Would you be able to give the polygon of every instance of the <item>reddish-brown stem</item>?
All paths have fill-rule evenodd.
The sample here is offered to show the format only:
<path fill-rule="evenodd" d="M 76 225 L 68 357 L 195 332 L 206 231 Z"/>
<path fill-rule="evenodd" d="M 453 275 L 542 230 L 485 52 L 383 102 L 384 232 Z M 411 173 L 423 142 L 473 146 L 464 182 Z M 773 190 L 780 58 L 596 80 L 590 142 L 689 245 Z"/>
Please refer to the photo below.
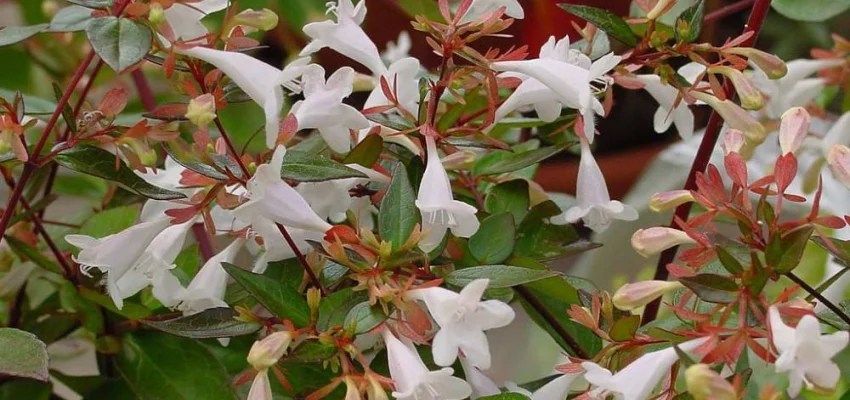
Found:
<path fill-rule="evenodd" d="M 708 22 L 715 20 L 724 18 L 732 14 L 745 10 L 753 4 L 757 0 L 742 0 L 735 3 L 727 5 L 710 13 L 705 15 L 703 21 Z"/>
<path fill-rule="evenodd" d="M 223 140 L 224 140 L 227 147 L 235 159 L 246 179 L 250 178 L 251 174 L 245 165 L 240 155 L 237 151 L 219 118 L 216 116 L 215 123 L 218 129 Z"/>
<path fill-rule="evenodd" d="M 200 253 L 204 262 L 205 262 L 214 256 L 214 250 L 211 243 L 209 236 L 203 224 L 196 224 L 192 226 L 193 234 L 197 242 L 199 247 Z"/>
<path fill-rule="evenodd" d="M 308 276 L 314 286 L 319 289 L 322 295 L 326 295 L 325 289 L 316 275 L 310 266 L 302 252 L 298 248 L 285 226 L 279 223 L 275 223 L 277 227 L 301 264 Z"/>
<path fill-rule="evenodd" d="M 685 190 L 696 190 L 696 175 L 705 171 L 718 139 L 723 120 L 715 110 L 710 117 L 703 137 L 693 162 L 684 187 Z M 770 8 L 770 0 L 756 0 L 749 17 L 743 29 L 743 33 L 753 32 L 752 36 L 742 45 L 749 46 L 754 45 Z M 673 247 L 662 252 L 657 265 L 654 280 L 667 280 L 669 274 L 666 266 L 675 260 L 678 247 Z M 646 306 L 641 323 L 645 324 L 656 319 L 661 300 L 660 298 Z M 674 228 L 680 228 L 676 222 L 677 218 L 686 222 L 691 209 L 692 203 L 686 203 L 676 209 L 674 218 L 670 225 Z M 727 98 L 731 98 L 735 92 L 730 80 L 724 79 L 723 89 Z"/>
<path fill-rule="evenodd" d="M 550 326 L 564 341 L 573 352 L 573 356 L 583 359 L 589 359 L 588 355 L 580 345 L 557 319 L 534 294 L 524 286 L 520 285 L 514 288 L 517 293 L 522 297 L 525 302 L 539 314 L 541 318 L 547 322 Z"/>
<path fill-rule="evenodd" d="M 155 97 L 141 69 L 136 69 L 131 74 L 132 78 L 140 97 L 143 106 L 146 111 L 153 111 L 156 107 L 156 102 Z"/>

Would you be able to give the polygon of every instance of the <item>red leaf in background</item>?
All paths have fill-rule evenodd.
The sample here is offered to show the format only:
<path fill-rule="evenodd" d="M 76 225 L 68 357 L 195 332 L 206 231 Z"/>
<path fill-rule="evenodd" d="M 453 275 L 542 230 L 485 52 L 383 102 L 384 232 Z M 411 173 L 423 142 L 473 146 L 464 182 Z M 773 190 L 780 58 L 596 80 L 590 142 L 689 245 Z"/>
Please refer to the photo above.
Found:
<path fill-rule="evenodd" d="M 179 103 L 172 103 L 159 106 L 149 113 L 143 115 L 144 117 L 149 118 L 166 121 L 181 121 L 186 120 L 185 115 L 187 111 L 187 104 Z"/>
<path fill-rule="evenodd" d="M 670 263 L 666 267 L 672 277 L 676 278 L 687 277 L 691 277 L 697 275 L 694 271 L 690 269 L 675 263 Z"/>
<path fill-rule="evenodd" d="M 819 225 L 834 229 L 840 229 L 845 226 L 845 222 L 842 218 L 835 216 L 826 216 L 824 217 L 819 217 L 813 220 L 813 223 Z"/>
<path fill-rule="evenodd" d="M 125 88 L 118 88 L 114 88 L 109 90 L 96 108 L 107 117 L 111 118 L 120 113 L 127 105 L 129 93 Z"/>
<path fill-rule="evenodd" d="M 324 240 L 329 242 L 334 241 L 338 238 L 341 242 L 349 244 L 356 244 L 360 243 L 360 240 L 353 228 L 345 225 L 336 225 L 331 228 L 325 233 Z"/>
<path fill-rule="evenodd" d="M 797 171 L 797 159 L 791 152 L 778 158 L 775 164 L 774 173 L 774 178 L 778 187 L 779 193 L 783 194 L 796 175 Z"/>
<path fill-rule="evenodd" d="M 190 221 L 193 218 L 197 215 L 198 210 L 193 206 L 189 206 L 191 207 L 170 209 L 164 213 L 172 218 L 172 224 L 178 224 Z"/>

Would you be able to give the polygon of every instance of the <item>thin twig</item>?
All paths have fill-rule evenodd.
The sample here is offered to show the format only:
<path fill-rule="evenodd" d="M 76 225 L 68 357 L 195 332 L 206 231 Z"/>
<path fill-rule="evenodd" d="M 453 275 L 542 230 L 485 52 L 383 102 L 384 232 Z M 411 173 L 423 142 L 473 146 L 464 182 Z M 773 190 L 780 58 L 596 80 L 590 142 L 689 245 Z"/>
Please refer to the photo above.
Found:
<path fill-rule="evenodd" d="M 710 13 L 705 15 L 703 21 L 708 22 L 724 18 L 735 13 L 745 10 L 753 4 L 757 0 L 741 0 L 739 2 L 727 5 Z"/>
<path fill-rule="evenodd" d="M 791 272 L 784 274 L 791 280 L 798 285 L 822 304 L 832 311 L 847 324 L 850 325 L 850 317 L 846 313 L 816 290 Z"/>
<path fill-rule="evenodd" d="M 561 325 L 557 319 L 527 288 L 520 285 L 514 288 L 516 291 L 542 318 L 564 341 L 573 352 L 573 356 L 583 359 L 588 359 L 588 355 L 571 334 Z"/>
<path fill-rule="evenodd" d="M 285 226 L 279 223 L 275 223 L 277 227 L 301 264 L 308 276 L 314 286 L 320 290 L 322 296 L 326 296 L 326 291 L 321 282 L 312 269 L 303 254 L 298 248 Z"/>
<path fill-rule="evenodd" d="M 705 171 L 718 138 L 723 121 L 717 112 L 713 111 L 710 117 L 703 137 L 684 186 L 685 190 L 696 190 L 696 175 Z M 742 34 L 753 32 L 752 36 L 741 45 L 745 46 L 754 44 L 759 34 L 770 7 L 770 0 L 756 0 L 749 17 L 744 27 Z M 669 274 L 666 266 L 674 260 L 679 247 L 674 247 L 664 251 L 660 256 L 655 273 L 654 280 L 667 280 Z M 641 324 L 645 324 L 656 319 L 661 300 L 660 298 L 646 306 Z M 677 208 L 670 226 L 679 229 L 676 219 L 687 220 L 693 203 L 685 203 Z M 727 98 L 733 97 L 734 89 L 730 80 L 724 79 L 723 89 Z"/>

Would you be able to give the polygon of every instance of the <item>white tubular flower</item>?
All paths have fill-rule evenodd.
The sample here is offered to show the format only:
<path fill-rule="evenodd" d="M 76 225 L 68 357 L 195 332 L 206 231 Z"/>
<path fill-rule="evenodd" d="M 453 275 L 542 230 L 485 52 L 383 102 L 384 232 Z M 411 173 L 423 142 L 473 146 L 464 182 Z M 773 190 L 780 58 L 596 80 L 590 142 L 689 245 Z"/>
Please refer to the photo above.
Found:
<path fill-rule="evenodd" d="M 420 210 L 422 217 L 422 229 L 425 234 L 418 245 L 422 250 L 428 252 L 439 246 L 449 228 L 455 236 L 468 238 L 478 230 L 480 224 L 476 216 L 477 209 L 470 205 L 453 199 L 453 195 L 449 178 L 441 162 L 436 146 L 435 139 L 430 136 L 426 136 L 427 162 L 415 204 Z"/>
<path fill-rule="evenodd" d="M 505 15 L 512 18 L 519 19 L 524 19 L 524 11 L 519 1 L 517 0 L 473 0 L 471 5 L 461 22 L 470 22 L 486 14 L 494 12 L 503 6 L 505 9 Z"/>
<path fill-rule="evenodd" d="M 78 263 L 83 274 L 87 274 L 90 269 L 95 268 L 106 274 L 106 281 L 107 291 L 115 304 L 120 310 L 123 306 L 123 298 L 118 287 L 118 280 L 126 274 L 156 236 L 170 225 L 168 218 L 163 218 L 152 221 L 140 223 L 121 232 L 98 239 L 90 236 L 75 234 L 65 236 L 66 242 L 82 250 L 73 260 Z"/>
<path fill-rule="evenodd" d="M 263 108 L 265 116 L 265 130 L 266 144 L 268 148 L 273 148 L 276 143 L 279 132 L 279 116 L 283 103 L 283 91 L 281 86 L 297 89 L 292 82 L 300 77 L 309 63 L 309 59 L 305 57 L 294 61 L 285 67 L 282 71 L 264 62 L 243 53 L 224 51 L 201 47 L 182 49 L 174 46 L 175 52 L 200 59 L 214 66 L 226 75 L 237 85 L 253 100 Z"/>
<path fill-rule="evenodd" d="M 358 164 L 347 164 L 346 166 L 364 174 L 369 178 L 356 178 L 338 179 L 320 182 L 312 182 L 300 183 L 295 189 L 311 206 L 316 213 L 322 218 L 328 218 L 332 221 L 340 221 L 346 219 L 346 212 L 361 204 L 349 194 L 350 189 L 372 182 L 389 184 L 389 177 Z"/>
<path fill-rule="evenodd" d="M 306 56 L 312 54 L 325 47 L 330 48 L 370 69 L 375 76 L 382 75 L 386 70 L 377 48 L 373 41 L 369 38 L 360 26 L 364 20 L 367 12 L 365 1 L 360 1 L 355 8 L 351 0 L 338 0 L 336 3 L 332 2 L 328 3 L 328 12 L 336 15 L 338 21 L 327 20 L 304 25 L 303 32 L 313 40 L 301 51 L 300 56 Z"/>
<path fill-rule="evenodd" d="M 569 209 L 561 215 L 552 218 L 553 223 L 562 224 L 575 222 L 581 219 L 587 227 L 596 232 L 602 232 L 608 228 L 613 220 L 631 221 L 637 219 L 638 214 L 635 209 L 616 200 L 611 200 L 604 177 L 590 149 L 588 142 L 580 137 L 581 157 L 577 182 L 577 195 L 578 205 Z"/>
<path fill-rule="evenodd" d="M 721 145 L 725 155 L 732 153 L 740 153 L 746 143 L 746 138 L 743 132 L 739 130 L 729 128 L 731 129 L 727 129 L 723 135 L 723 141 Z"/>
<path fill-rule="evenodd" d="M 820 150 L 825 157 L 828 154 L 831 148 L 836 145 L 850 145 L 850 111 L 842 115 L 830 128 L 828 131 L 820 141 L 814 140 L 819 144 Z"/>
<path fill-rule="evenodd" d="M 272 400 L 274 399 L 267 370 L 262 370 L 255 375 L 246 400 Z"/>
<path fill-rule="evenodd" d="M 222 251 L 209 259 L 201 268 L 186 288 L 176 297 L 180 302 L 177 308 L 187 315 L 194 314 L 212 308 L 227 306 L 224 297 L 229 276 L 222 266 L 223 262 L 232 263 L 238 253 L 245 244 L 245 239 L 237 238 Z"/>
<path fill-rule="evenodd" d="M 821 78 L 805 78 L 821 70 L 841 65 L 846 61 L 842 59 L 820 60 L 799 59 L 787 62 L 787 74 L 780 79 L 772 80 L 758 67 L 754 68 L 752 79 L 753 83 L 768 99 L 764 108 L 765 112 L 769 118 L 778 119 L 788 108 L 804 106 L 820 93 L 827 82 Z"/>
<path fill-rule="evenodd" d="M 355 108 L 341 101 L 352 93 L 354 70 L 348 67 L 341 68 L 335 72 L 325 81 L 325 70 L 318 65 L 314 65 L 304 71 L 302 79 L 302 85 L 305 99 L 294 104 L 291 110 L 297 121 L 299 129 L 317 129 L 325 141 L 334 152 L 341 153 L 347 153 L 350 149 L 351 140 L 350 129 L 360 130 L 369 127 L 369 121 Z"/>
<path fill-rule="evenodd" d="M 389 69 L 380 76 L 386 80 L 391 91 L 394 87 L 398 90 L 394 94 L 398 99 L 400 105 L 410 112 L 415 114 L 418 110 L 419 96 L 418 81 L 416 77 L 421 68 L 419 60 L 412 57 L 407 57 L 399 60 L 390 65 Z M 383 90 L 379 82 L 372 91 L 367 99 L 363 108 L 366 109 L 378 106 L 389 105 L 390 103 L 384 94 Z"/>
<path fill-rule="evenodd" d="M 843 145 L 833 145 L 827 155 L 827 162 L 829 167 L 833 174 L 833 176 L 847 187 L 850 188 L 850 148 Z"/>
<path fill-rule="evenodd" d="M 186 169 L 171 157 L 167 156 L 165 160 L 163 169 L 154 169 L 150 172 L 140 173 L 134 170 L 134 172 L 147 182 L 155 186 L 171 190 L 185 192 L 183 193 L 194 191 L 194 189 L 183 188 L 179 181 L 182 179 L 182 174 Z"/>
<path fill-rule="evenodd" d="M 279 261 L 289 259 L 295 257 L 295 253 L 289 245 L 276 225 L 273 221 L 266 219 L 257 219 L 252 225 L 252 230 L 263 238 L 263 242 L 264 252 L 257 258 L 252 272 L 262 274 L 266 269 L 269 262 Z M 295 243 L 297 248 L 302 254 L 308 252 L 312 247 L 305 240 L 321 241 L 324 235 L 323 232 L 302 230 L 290 227 L 286 228 Z"/>
<path fill-rule="evenodd" d="M 466 381 L 470 386 L 472 390 L 470 397 L 473 400 L 484 397 L 500 394 L 502 392 L 499 388 L 489 377 L 482 373 L 480 369 L 470 364 L 466 357 L 460 357 L 460 361 Z"/>
<path fill-rule="evenodd" d="M 433 341 L 432 348 L 434 360 L 437 365 L 446 366 L 450 365 L 456 360 L 459 350 L 463 351 L 471 365 L 486 371 L 490 367 L 491 357 L 487 338 L 483 331 L 508 325 L 516 317 L 513 309 L 503 302 L 496 300 L 480 300 L 490 280 L 485 279 L 476 279 L 468 284 L 458 293 L 439 287 L 411 290 L 408 294 L 409 298 L 423 301 L 440 328 Z"/>
<path fill-rule="evenodd" d="M 650 257 L 663 251 L 671 247 L 687 244 L 693 244 L 697 242 L 684 232 L 680 230 L 668 227 L 652 227 L 645 229 L 639 229 L 632 235 L 631 242 L 633 248 L 644 257 Z"/>
<path fill-rule="evenodd" d="M 249 351 L 247 358 L 248 362 L 257 372 L 248 394 L 247 400 L 272 400 L 273 398 L 268 375 L 268 369 L 273 367 L 286 352 L 292 340 L 292 334 L 288 331 L 277 331 L 254 343 Z"/>
<path fill-rule="evenodd" d="M 777 372 L 787 372 L 790 380 L 788 391 L 790 397 L 795 398 L 800 392 L 804 382 L 809 388 L 814 386 L 826 389 L 834 389 L 841 377 L 841 373 L 836 363 L 832 361 L 833 357 L 848 345 L 850 334 L 845 330 L 822 336 L 817 318 L 812 315 L 805 315 L 795 328 L 791 328 L 782 321 L 779 311 L 776 306 L 770 306 L 769 311 L 770 329 L 773 343 L 780 354 L 775 363 Z"/>
<path fill-rule="evenodd" d="M 165 16 L 166 20 L 175 34 L 176 39 L 192 40 L 200 38 L 209 33 L 205 26 L 200 21 L 207 15 L 227 8 L 228 4 L 228 0 L 204 0 L 189 4 L 175 3 L 165 11 Z"/>
<path fill-rule="evenodd" d="M 673 106 L 679 93 L 677 89 L 672 86 L 662 83 L 659 76 L 651 74 L 637 75 L 635 77 L 644 84 L 644 90 L 648 93 L 659 103 L 659 107 L 654 115 L 654 128 L 657 133 L 662 133 L 669 129 L 671 125 L 675 125 L 677 132 L 682 139 L 686 139 L 692 137 L 694 132 L 694 115 L 685 101 L 681 101 L 674 109 Z"/>
<path fill-rule="evenodd" d="M 381 54 L 382 59 L 387 63 L 391 64 L 402 59 L 410 56 L 410 51 L 412 47 L 412 42 L 409 33 L 405 30 L 400 32 L 398 39 L 394 42 L 387 42 L 385 49 Z"/>
<path fill-rule="evenodd" d="M 803 107 L 795 107 L 786 111 L 782 116 L 779 133 L 779 141 L 783 154 L 794 153 L 802 144 L 808 133 L 811 120 L 809 113 Z"/>
<path fill-rule="evenodd" d="M 582 366 L 586 372 L 584 377 L 594 388 L 589 393 L 591 398 L 598 399 L 603 399 L 612 394 L 617 400 L 642 400 L 651 398 L 653 390 L 661 379 L 669 373 L 670 369 L 679 358 L 674 348 L 671 347 L 663 350 L 645 354 L 615 374 L 593 362 L 583 362 Z M 682 351 L 691 352 L 706 342 L 709 338 L 699 338 L 677 345 Z"/>
<path fill-rule="evenodd" d="M 386 329 L 381 332 L 386 346 L 390 373 L 395 385 L 395 390 L 392 394 L 394 398 L 401 400 L 459 400 L 464 399 L 471 395 L 472 391 L 469 385 L 462 379 L 452 376 L 454 370 L 448 367 L 435 371 L 429 371 L 412 344 L 402 342 Z"/>
<path fill-rule="evenodd" d="M 613 295 L 612 300 L 615 307 L 624 310 L 633 310 L 644 306 L 665 294 L 683 287 L 682 283 L 675 281 L 663 281 L 649 280 L 626 284 L 619 288 Z"/>
<path fill-rule="evenodd" d="M 245 196 L 250 200 L 233 210 L 235 216 L 241 220 L 253 223 L 259 219 L 268 219 L 286 226 L 304 230 L 323 233 L 332 226 L 313 212 L 309 205 L 294 189 L 281 179 L 280 172 L 286 150 L 284 146 L 278 146 L 270 162 L 259 166 L 254 175 L 247 183 L 248 192 Z"/>
<path fill-rule="evenodd" d="M 669 191 L 656 193 L 650 198 L 649 205 L 649 209 L 655 212 L 662 212 L 671 210 L 683 204 L 689 203 L 694 201 L 694 198 L 690 190 L 673 190 Z"/>
<path fill-rule="evenodd" d="M 563 400 L 567 398 L 571 386 L 576 379 L 582 375 L 580 374 L 565 374 L 552 380 L 531 394 L 530 400 Z"/>

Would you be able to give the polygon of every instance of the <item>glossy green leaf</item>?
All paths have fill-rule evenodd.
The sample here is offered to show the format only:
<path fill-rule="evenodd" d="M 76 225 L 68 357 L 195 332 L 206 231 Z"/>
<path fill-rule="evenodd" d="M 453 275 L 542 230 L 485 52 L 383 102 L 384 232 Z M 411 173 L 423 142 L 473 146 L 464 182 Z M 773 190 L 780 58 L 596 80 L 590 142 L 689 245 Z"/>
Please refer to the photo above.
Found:
<path fill-rule="evenodd" d="M 5 400 L 15 400 L 19 399 L 34 400 L 50 400 L 52 389 L 52 384 L 28 379 L 18 379 L 0 384 L 0 399 Z"/>
<path fill-rule="evenodd" d="M 75 118 L 73 110 L 71 108 L 70 104 L 66 102 L 62 110 L 62 114 L 63 119 L 66 124 L 71 130 L 71 134 L 76 134 L 78 129 L 77 122 Z M 55 81 L 52 85 L 53 90 L 56 101 L 59 102 L 63 96 L 63 91 L 59 85 Z"/>
<path fill-rule="evenodd" d="M 768 265 L 772 266 L 776 272 L 783 273 L 791 271 L 800 263 L 807 244 L 814 231 L 814 227 L 810 225 L 801 227 L 790 232 L 780 238 L 776 235 L 772 236 L 765 252 L 765 259 Z"/>
<path fill-rule="evenodd" d="M 715 246 L 715 251 L 717 255 L 718 259 L 725 269 L 732 274 L 743 272 L 744 268 L 740 261 L 736 258 L 724 248 L 720 246 Z"/>
<path fill-rule="evenodd" d="M 522 179 L 518 179 L 500 183 L 491 188 L 485 199 L 485 210 L 489 213 L 494 214 L 502 212 L 510 212 L 513 216 L 515 222 L 521 222 L 527 213 L 530 206 L 529 190 L 529 186 L 528 182 Z"/>
<path fill-rule="evenodd" d="M 238 314 L 230 308 L 222 307 L 205 310 L 195 314 L 162 321 L 155 321 L 141 320 L 143 324 L 164 332 L 177 336 L 196 339 L 217 338 L 225 338 L 250 334 L 256 332 L 262 328 L 261 324 L 254 322 L 246 322 L 235 319 Z"/>
<path fill-rule="evenodd" d="M 307 326 L 310 322 L 310 311 L 305 299 L 299 292 L 270 278 L 243 270 L 236 266 L 228 263 L 221 264 L 234 280 L 245 289 L 272 314 L 280 318 L 289 320 L 297 327 Z"/>
<path fill-rule="evenodd" d="M 116 156 L 109 152 L 94 146 L 86 145 L 81 145 L 62 152 L 55 157 L 55 161 L 65 167 L 86 174 L 98 177 L 115 182 L 128 191 L 149 198 L 159 200 L 169 200 L 185 198 L 184 194 L 150 185 L 119 160 L 116 165 Z"/>
<path fill-rule="evenodd" d="M 397 131 L 407 131 L 415 127 L 408 121 L 402 117 L 396 114 L 380 113 L 372 113 L 364 116 L 369 120 L 380 125 Z"/>
<path fill-rule="evenodd" d="M 15 377 L 35 379 L 44 382 L 48 381 L 48 355 L 45 343 L 32 333 L 12 328 L 0 328 L 0 372 L 0 376 Z"/>
<path fill-rule="evenodd" d="M 473 174 L 478 175 L 491 175 L 517 171 L 540 162 L 560 152 L 564 148 L 557 146 L 551 146 L 518 153 L 500 150 L 491 152 L 477 161 L 473 169 Z"/>
<path fill-rule="evenodd" d="M 301 343 L 282 360 L 283 363 L 318 363 L 329 359 L 337 355 L 338 350 L 336 345 L 329 343 L 324 343 L 317 341 L 308 340 Z"/>
<path fill-rule="evenodd" d="M 733 280 L 727 277 L 720 275 L 708 273 L 704 273 L 690 277 L 685 277 L 679 278 L 679 281 L 694 292 L 699 298 L 709 303 L 728 304 L 736 299 L 739 289 L 737 283 Z"/>
<path fill-rule="evenodd" d="M 13 236 L 9 235 L 5 235 L 4 238 L 10 249 L 23 260 L 27 260 L 31 261 L 38 266 L 48 271 L 59 274 L 63 273 L 62 268 L 54 261 L 48 258 L 38 250 L 21 241 Z"/>
<path fill-rule="evenodd" d="M 281 177 L 285 179 L 289 179 L 301 182 L 317 182 L 337 179 L 352 178 L 366 178 L 366 175 L 354 169 L 331 160 L 326 157 L 299 151 L 288 151 L 284 157 L 283 164 L 281 170 Z"/>
<path fill-rule="evenodd" d="M 638 44 L 637 38 L 632 32 L 628 24 L 620 17 L 606 10 L 588 6 L 561 3 L 557 5 L 567 11 L 591 23 L 600 29 L 604 31 L 611 37 L 620 41 L 628 46 L 633 47 Z"/>
<path fill-rule="evenodd" d="M 0 29 L 0 46 L 8 45 L 20 42 L 29 38 L 39 33 L 43 32 L 48 29 L 48 24 L 38 24 L 40 25 L 24 26 L 17 27 L 9 26 Z"/>
<path fill-rule="evenodd" d="M 698 38 L 702 28 L 702 24 L 704 16 L 705 3 L 704 0 L 698 0 L 697 2 L 683 11 L 677 19 L 677 25 L 675 31 L 678 38 L 686 42 L 693 42 Z M 686 26 L 687 28 L 685 32 L 688 35 L 684 37 L 679 37 L 680 33 L 680 26 Z"/>
<path fill-rule="evenodd" d="M 346 288 L 337 291 L 321 299 L 318 311 L 317 328 L 321 331 L 326 331 L 331 328 L 342 326 L 350 310 L 357 305 L 369 299 L 365 291 L 355 291 L 350 288 Z"/>
<path fill-rule="evenodd" d="M 237 396 L 230 382 L 230 377 L 222 364 L 202 345 L 197 341 L 152 331 L 137 331 L 123 337 L 121 350 L 116 359 L 116 366 L 121 375 L 140 399 L 151 400 L 193 400 L 197 399 L 212 400 L 236 400 Z"/>
<path fill-rule="evenodd" d="M 616 320 L 608 333 L 612 340 L 617 341 L 628 341 L 633 339 L 635 333 L 640 325 L 641 318 L 637 315 L 630 315 Z"/>
<path fill-rule="evenodd" d="M 378 160 L 383 150 L 383 140 L 381 136 L 373 134 L 368 136 L 354 147 L 345 158 L 343 161 L 344 164 L 357 164 L 370 169 Z"/>
<path fill-rule="evenodd" d="M 24 94 L 24 103 L 25 113 L 28 115 L 37 115 L 52 114 L 57 106 L 55 102 L 37 97 L 32 95 Z M 9 102 L 13 102 L 16 96 L 15 91 L 0 88 L 0 96 Z M 0 113 L 6 112 L 4 108 Z"/>
<path fill-rule="evenodd" d="M 80 295 L 84 298 L 93 302 L 117 314 L 132 320 L 137 320 L 145 318 L 151 315 L 152 313 L 149 309 L 137 303 L 128 301 L 125 299 L 123 306 L 120 310 L 116 307 L 110 297 L 105 294 L 98 292 L 92 290 L 84 287 L 79 288 Z"/>
<path fill-rule="evenodd" d="M 382 240 L 392 243 L 393 249 L 398 249 L 407 241 L 414 228 L 420 222 L 420 213 L 415 205 L 416 195 L 411 187 L 407 173 L 403 165 L 399 164 L 393 170 L 393 177 L 386 194 L 381 202 L 379 214 L 379 233 Z"/>
<path fill-rule="evenodd" d="M 353 328 L 355 334 L 360 334 L 368 332 L 376 327 L 385 321 L 387 317 L 384 313 L 380 305 L 370 306 L 368 301 L 364 301 L 354 306 L 345 317 L 343 324 L 345 328 Z"/>
<path fill-rule="evenodd" d="M 72 32 L 84 30 L 92 18 L 92 9 L 76 5 L 72 5 L 61 9 L 52 19 L 49 25 L 49 31 L 54 32 Z"/>
<path fill-rule="evenodd" d="M 771 4 L 775 11 L 784 16 L 794 20 L 815 22 L 824 21 L 836 16 L 850 8 L 850 0 L 773 0 Z"/>
<path fill-rule="evenodd" d="M 79 233 L 97 238 L 101 238 L 113 234 L 117 233 L 134 225 L 140 213 L 139 207 L 135 205 L 131 205 L 107 209 L 94 214 L 90 218 L 85 221 L 80 229 Z"/>
<path fill-rule="evenodd" d="M 424 16 L 432 21 L 443 21 L 443 20 L 436 1 L 432 0 L 398 0 L 398 4 L 410 17 L 414 17 L 418 15 Z"/>
<path fill-rule="evenodd" d="M 519 225 L 517 231 L 517 242 L 513 254 L 539 259 L 552 259 L 585 251 L 598 247 L 599 245 L 581 239 L 571 225 L 556 225 L 551 223 L 549 219 L 563 212 L 553 201 L 547 201 L 534 206 Z"/>
<path fill-rule="evenodd" d="M 516 230 L 513 215 L 506 212 L 492 215 L 481 221 L 478 231 L 469 238 L 468 244 L 471 254 L 480 262 L 486 264 L 495 264 L 500 263 L 509 257 L 514 250 Z"/>
<path fill-rule="evenodd" d="M 843 240 L 835 238 L 829 238 L 829 243 L 819 236 L 812 237 L 812 241 L 813 241 L 833 255 L 839 262 L 846 266 L 850 266 L 850 240 Z"/>
<path fill-rule="evenodd" d="M 85 30 L 93 49 L 104 62 L 117 72 L 122 71 L 134 65 L 143 59 L 151 49 L 153 36 L 151 31 L 148 27 L 130 19 L 109 16 L 90 20 Z"/>
<path fill-rule="evenodd" d="M 104 9 L 112 7 L 114 3 L 114 0 L 67 0 L 68 2 L 76 4 L 82 6 L 90 8 L 100 9 Z"/>
<path fill-rule="evenodd" d="M 179 140 L 171 140 L 162 144 L 163 148 L 169 156 L 179 164 L 185 168 L 207 177 L 217 180 L 227 180 L 228 176 L 224 173 L 220 171 L 207 160 L 202 159 L 202 156 L 192 151 L 188 145 Z"/>
<path fill-rule="evenodd" d="M 526 284 L 548 278 L 556 277 L 562 274 L 558 272 L 549 270 L 538 270 L 521 267 L 506 265 L 483 265 L 456 270 L 445 277 L 445 281 L 450 284 L 458 286 L 464 286 L 477 279 L 489 279 L 488 288 L 503 288 Z"/>

